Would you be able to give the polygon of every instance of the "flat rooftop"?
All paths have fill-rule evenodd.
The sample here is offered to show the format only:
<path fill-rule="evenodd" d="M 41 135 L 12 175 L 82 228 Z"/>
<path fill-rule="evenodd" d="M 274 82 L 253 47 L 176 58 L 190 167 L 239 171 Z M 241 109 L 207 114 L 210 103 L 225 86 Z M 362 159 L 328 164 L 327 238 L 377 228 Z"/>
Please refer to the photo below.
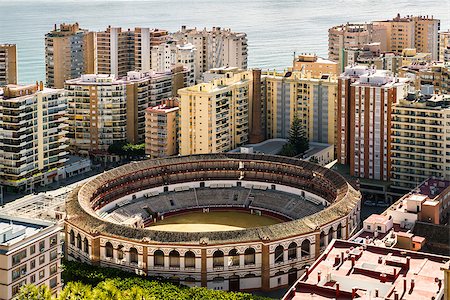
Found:
<path fill-rule="evenodd" d="M 403 300 L 431 299 L 441 293 L 444 288 L 444 273 L 441 269 L 449 269 L 450 257 L 434 255 L 392 248 L 387 248 L 370 245 L 362 246 L 352 242 L 341 240 L 334 240 L 310 268 L 294 285 L 295 291 L 291 289 L 284 297 L 285 300 L 322 299 L 350 299 L 353 293 L 357 299 L 393 299 L 396 292 Z"/>
<path fill-rule="evenodd" d="M 50 223 L 47 224 L 43 222 L 30 220 L 22 220 L 14 218 L 7 216 L 0 216 L 0 246 L 10 246 L 15 244 L 39 232 L 43 228 L 49 227 Z"/>
<path fill-rule="evenodd" d="M 428 198 L 433 199 L 441 193 L 447 188 L 450 186 L 450 181 L 441 179 L 436 179 L 430 178 L 421 184 L 418 188 L 419 193 L 423 195 L 426 195 Z"/>
<path fill-rule="evenodd" d="M 271 139 L 255 144 L 248 144 L 230 151 L 230 152 L 235 153 L 242 152 L 243 148 L 253 148 L 253 152 L 255 153 L 259 153 L 276 155 L 281 151 L 283 147 L 288 141 L 285 139 Z"/>

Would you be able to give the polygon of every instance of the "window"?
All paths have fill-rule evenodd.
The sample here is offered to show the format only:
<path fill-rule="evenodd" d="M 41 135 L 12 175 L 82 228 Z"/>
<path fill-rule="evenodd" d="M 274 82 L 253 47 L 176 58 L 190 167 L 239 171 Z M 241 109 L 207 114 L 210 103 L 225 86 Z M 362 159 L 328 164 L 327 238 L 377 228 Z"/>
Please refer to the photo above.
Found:
<path fill-rule="evenodd" d="M 33 273 L 33 275 L 31 275 L 30 279 L 30 283 L 35 283 L 36 279 L 36 277 Z"/>
<path fill-rule="evenodd" d="M 54 250 L 50 252 L 50 261 L 52 261 L 58 257 L 58 255 L 57 250 Z"/>
<path fill-rule="evenodd" d="M 54 264 L 50 266 L 50 275 L 52 275 L 56 273 L 57 271 L 57 264 Z"/>
<path fill-rule="evenodd" d="M 26 264 L 12 271 L 12 279 L 13 281 L 27 274 L 27 268 Z"/>
<path fill-rule="evenodd" d="M 69 236 L 70 234 L 70 244 L 74 246 L 75 244 L 75 235 L 73 230 L 71 230 Z"/>
<path fill-rule="evenodd" d="M 41 270 L 40 272 L 39 270 L 39 279 L 43 279 L 45 276 L 45 270 Z"/>
<path fill-rule="evenodd" d="M 78 232 L 76 239 L 76 244 L 77 248 L 81 250 L 82 248 L 82 239 L 80 234 Z"/>
<path fill-rule="evenodd" d="M 57 277 L 53 277 L 55 278 L 50 279 L 50 288 L 52 289 L 57 286 Z"/>
<path fill-rule="evenodd" d="M 45 263 L 45 255 L 41 255 L 39 258 L 39 265 L 41 265 Z"/>
<path fill-rule="evenodd" d="M 36 264 L 35 260 L 32 260 L 30 263 L 30 270 L 33 270 L 35 268 Z"/>
<path fill-rule="evenodd" d="M 88 254 L 89 254 L 89 245 L 88 240 L 85 236 L 84 241 L 84 252 Z"/>
<path fill-rule="evenodd" d="M 30 246 L 30 255 L 34 254 L 35 252 L 35 245 L 31 245 L 33 246 Z"/>
<path fill-rule="evenodd" d="M 57 245 L 57 235 L 53 235 L 55 236 L 50 237 L 50 247 L 52 247 L 56 245 Z"/>
<path fill-rule="evenodd" d="M 21 281 L 21 282 L 17 284 L 12 287 L 12 294 L 13 296 L 18 293 L 21 287 L 26 284 L 26 280 L 25 280 Z"/>
<path fill-rule="evenodd" d="M 40 243 L 39 241 L 39 248 L 40 252 L 44 252 L 45 250 L 45 241 L 41 241 Z"/>
<path fill-rule="evenodd" d="M 12 256 L 12 264 L 13 266 L 19 264 L 23 258 L 24 259 L 26 256 L 26 250 L 27 249 L 23 250 L 16 254 Z"/>

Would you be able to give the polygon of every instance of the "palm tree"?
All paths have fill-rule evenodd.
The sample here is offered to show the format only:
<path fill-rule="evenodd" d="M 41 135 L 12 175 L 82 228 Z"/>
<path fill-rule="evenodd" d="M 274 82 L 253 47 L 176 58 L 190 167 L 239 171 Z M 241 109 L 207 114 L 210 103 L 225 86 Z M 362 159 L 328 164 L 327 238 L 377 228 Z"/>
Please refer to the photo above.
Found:
<path fill-rule="evenodd" d="M 16 295 L 13 299 L 16 300 L 52 300 L 52 294 L 48 286 L 44 285 L 42 285 L 38 287 L 30 284 L 31 285 L 26 285 L 22 286 L 18 293 Z"/>
<path fill-rule="evenodd" d="M 93 290 L 93 298 L 96 299 L 117 300 L 122 300 L 122 293 L 117 287 L 113 279 L 108 279 L 104 281 L 99 283 Z"/>
<path fill-rule="evenodd" d="M 58 298 L 60 300 L 89 300 L 93 299 L 91 286 L 83 284 L 84 283 L 78 282 L 69 282 L 61 292 Z"/>

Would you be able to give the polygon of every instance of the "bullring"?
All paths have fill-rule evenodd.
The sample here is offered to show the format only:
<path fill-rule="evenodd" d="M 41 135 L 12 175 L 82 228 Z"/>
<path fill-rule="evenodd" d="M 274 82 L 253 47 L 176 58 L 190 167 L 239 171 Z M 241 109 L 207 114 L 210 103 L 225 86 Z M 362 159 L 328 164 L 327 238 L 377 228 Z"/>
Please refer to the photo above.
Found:
<path fill-rule="evenodd" d="M 131 163 L 106 172 L 76 189 L 70 194 L 66 205 L 67 215 L 65 222 L 67 254 L 69 258 L 96 265 L 119 268 L 145 275 L 161 277 L 190 286 L 203 286 L 214 289 L 233 290 L 270 290 L 292 284 L 303 269 L 318 257 L 332 238 L 348 238 L 359 222 L 361 195 L 340 175 L 323 167 L 293 158 L 258 154 L 226 153 L 172 157 Z M 171 217 L 192 212 L 208 214 L 216 211 L 244 213 L 276 219 L 275 224 L 229 230 L 207 231 L 169 231 L 150 228 L 163 220 L 168 221 Z"/>

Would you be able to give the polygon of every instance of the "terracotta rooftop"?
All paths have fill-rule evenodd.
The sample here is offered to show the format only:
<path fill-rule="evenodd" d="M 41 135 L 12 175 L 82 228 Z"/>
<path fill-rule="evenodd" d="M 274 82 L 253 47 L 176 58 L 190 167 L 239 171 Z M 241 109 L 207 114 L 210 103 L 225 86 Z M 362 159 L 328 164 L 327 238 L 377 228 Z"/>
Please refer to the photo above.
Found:
<path fill-rule="evenodd" d="M 387 248 L 370 245 L 362 246 L 356 243 L 342 240 L 334 240 L 316 261 L 294 285 L 290 291 L 284 296 L 283 300 L 327 299 L 395 299 L 395 293 L 401 299 L 408 300 L 431 299 L 441 299 L 444 287 L 444 273 L 441 268 L 449 269 L 450 257 L 435 255 L 392 248 Z"/>

